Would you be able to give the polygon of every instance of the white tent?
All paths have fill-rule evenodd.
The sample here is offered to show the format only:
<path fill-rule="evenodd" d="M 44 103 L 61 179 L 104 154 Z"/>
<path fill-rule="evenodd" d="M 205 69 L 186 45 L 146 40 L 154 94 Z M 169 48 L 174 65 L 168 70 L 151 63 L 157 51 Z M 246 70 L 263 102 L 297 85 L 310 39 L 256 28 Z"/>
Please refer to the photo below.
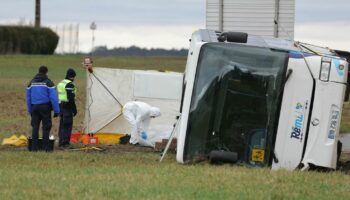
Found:
<path fill-rule="evenodd" d="M 87 92 L 84 129 L 84 133 L 106 133 L 121 134 L 130 133 L 129 126 L 122 115 L 122 106 L 129 101 L 142 101 L 161 109 L 162 116 L 151 121 L 150 130 L 155 130 L 159 129 L 171 131 L 173 125 L 176 121 L 176 117 L 179 113 L 181 97 L 183 76 L 181 73 L 133 70 L 128 70 L 105 68 L 94 68 L 92 74 L 87 71 Z"/>

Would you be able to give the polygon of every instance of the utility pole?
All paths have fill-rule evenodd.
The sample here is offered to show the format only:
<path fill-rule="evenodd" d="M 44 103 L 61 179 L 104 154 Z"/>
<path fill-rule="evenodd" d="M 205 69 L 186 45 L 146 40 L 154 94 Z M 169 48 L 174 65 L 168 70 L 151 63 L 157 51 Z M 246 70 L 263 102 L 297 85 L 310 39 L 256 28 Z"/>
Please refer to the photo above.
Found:
<path fill-rule="evenodd" d="M 40 6 L 41 8 L 40 3 L 41 5 L 40 1 L 42 0 L 35 0 L 35 27 L 38 28 L 40 27 L 41 15 L 41 10 Z"/>

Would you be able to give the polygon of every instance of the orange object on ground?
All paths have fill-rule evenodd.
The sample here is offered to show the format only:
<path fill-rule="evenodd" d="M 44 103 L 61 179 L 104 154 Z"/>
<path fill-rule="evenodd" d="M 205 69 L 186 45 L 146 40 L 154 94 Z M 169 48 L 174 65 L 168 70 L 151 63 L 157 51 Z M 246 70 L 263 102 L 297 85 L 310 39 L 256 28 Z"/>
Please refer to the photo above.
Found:
<path fill-rule="evenodd" d="M 70 137 L 70 142 L 74 143 L 78 143 L 80 140 L 83 134 L 79 132 L 75 132 L 77 133 L 72 133 Z"/>
<path fill-rule="evenodd" d="M 96 137 L 85 134 L 84 136 L 83 134 L 83 144 L 99 144 L 99 142 L 98 137 Z"/>
<path fill-rule="evenodd" d="M 120 142 L 120 138 L 126 135 L 127 134 L 123 134 L 105 133 L 96 133 L 92 135 L 87 134 L 79 132 L 76 132 L 71 134 L 70 141 L 72 143 L 76 143 L 81 142 L 85 144 L 96 144 L 96 143 L 91 143 L 91 142 L 96 142 L 96 141 L 91 141 L 90 143 L 88 143 L 88 138 L 93 136 L 94 138 L 98 138 L 97 139 L 97 143 L 100 144 L 117 144 Z"/>

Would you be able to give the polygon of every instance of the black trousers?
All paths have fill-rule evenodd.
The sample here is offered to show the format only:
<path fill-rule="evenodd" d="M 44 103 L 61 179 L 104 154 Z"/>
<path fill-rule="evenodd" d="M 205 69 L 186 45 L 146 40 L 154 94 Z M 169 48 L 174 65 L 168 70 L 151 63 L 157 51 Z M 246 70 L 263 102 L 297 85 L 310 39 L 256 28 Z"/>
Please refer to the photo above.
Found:
<path fill-rule="evenodd" d="M 31 116 L 32 134 L 32 151 L 36 151 L 39 149 L 38 145 L 39 131 L 41 121 L 42 123 L 42 131 L 43 135 L 42 144 L 43 150 L 49 151 L 49 139 L 50 131 L 52 127 L 51 110 L 51 105 L 49 104 L 40 104 L 38 105 L 33 105 L 32 110 Z"/>
<path fill-rule="evenodd" d="M 73 113 L 71 107 L 67 104 L 62 103 L 61 105 L 60 103 L 60 109 L 61 111 L 60 116 L 59 135 L 59 146 L 62 147 L 63 147 L 70 144 L 70 138 L 72 130 L 73 122 Z"/>

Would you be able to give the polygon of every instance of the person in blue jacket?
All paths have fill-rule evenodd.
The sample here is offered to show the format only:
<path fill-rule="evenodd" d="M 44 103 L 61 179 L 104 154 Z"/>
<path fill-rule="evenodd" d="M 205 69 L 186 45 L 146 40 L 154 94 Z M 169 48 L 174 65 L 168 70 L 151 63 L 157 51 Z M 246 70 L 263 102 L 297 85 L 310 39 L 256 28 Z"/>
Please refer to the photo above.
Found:
<path fill-rule="evenodd" d="M 40 124 L 42 121 L 43 145 L 42 147 L 44 151 L 49 151 L 49 138 L 50 132 L 52 125 L 51 111 L 54 110 L 54 117 L 57 117 L 59 115 L 60 111 L 58 100 L 58 95 L 54 83 L 47 77 L 48 69 L 46 66 L 42 66 L 39 68 L 39 72 L 30 82 L 26 90 L 26 99 L 28 111 L 31 115 L 32 135 L 32 146 L 31 150 L 36 151 L 39 149 L 38 144 L 39 130 Z"/>

